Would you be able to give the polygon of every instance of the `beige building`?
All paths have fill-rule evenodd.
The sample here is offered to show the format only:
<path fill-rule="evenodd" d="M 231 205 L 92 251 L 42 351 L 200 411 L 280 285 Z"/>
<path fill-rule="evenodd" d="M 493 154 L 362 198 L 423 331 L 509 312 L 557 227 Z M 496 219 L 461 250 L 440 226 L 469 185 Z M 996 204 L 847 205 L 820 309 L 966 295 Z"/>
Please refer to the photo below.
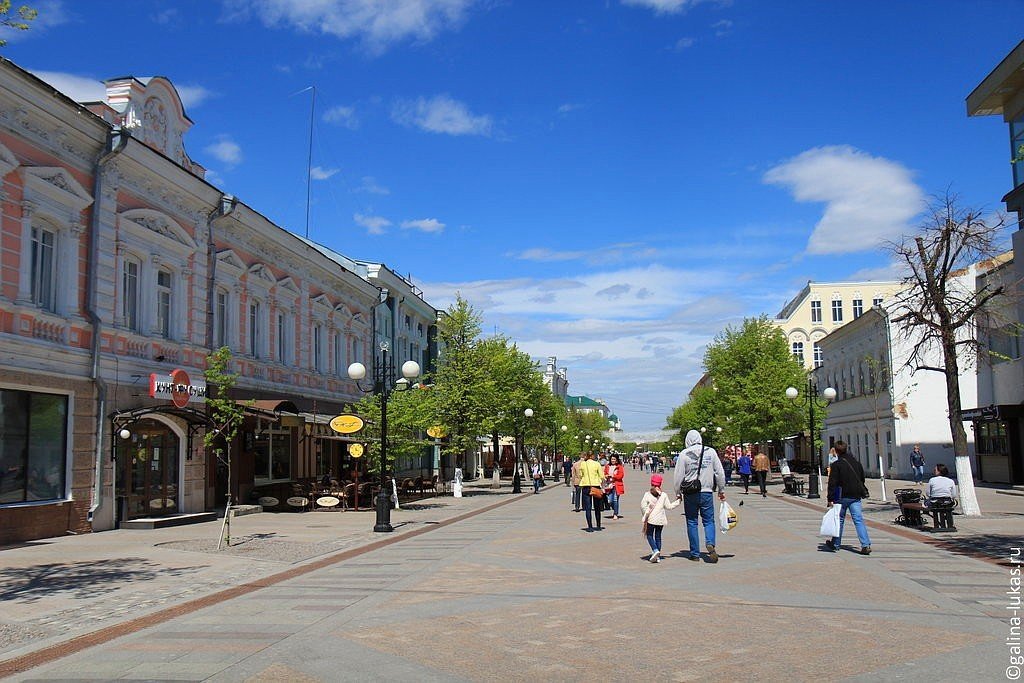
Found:
<path fill-rule="evenodd" d="M 899 281 L 881 281 L 817 283 L 809 281 L 805 287 L 783 307 L 773 322 L 785 334 L 792 354 L 808 369 L 819 367 L 824 362 L 823 353 L 819 342 L 823 337 L 847 323 L 858 318 L 865 312 L 889 299 L 900 287 Z"/>

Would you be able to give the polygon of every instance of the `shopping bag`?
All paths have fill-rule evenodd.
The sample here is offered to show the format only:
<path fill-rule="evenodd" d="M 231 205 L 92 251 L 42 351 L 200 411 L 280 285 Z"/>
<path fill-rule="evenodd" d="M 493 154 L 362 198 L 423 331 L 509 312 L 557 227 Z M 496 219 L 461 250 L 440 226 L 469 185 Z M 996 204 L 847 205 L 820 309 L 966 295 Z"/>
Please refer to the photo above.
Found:
<path fill-rule="evenodd" d="M 734 528 L 738 523 L 738 514 L 727 502 L 722 501 L 720 506 L 719 515 L 719 523 L 721 532 L 725 533 Z"/>
<path fill-rule="evenodd" d="M 830 538 L 834 538 L 840 536 L 840 514 L 841 506 L 837 505 L 833 505 L 826 512 L 822 519 L 819 535 Z"/>

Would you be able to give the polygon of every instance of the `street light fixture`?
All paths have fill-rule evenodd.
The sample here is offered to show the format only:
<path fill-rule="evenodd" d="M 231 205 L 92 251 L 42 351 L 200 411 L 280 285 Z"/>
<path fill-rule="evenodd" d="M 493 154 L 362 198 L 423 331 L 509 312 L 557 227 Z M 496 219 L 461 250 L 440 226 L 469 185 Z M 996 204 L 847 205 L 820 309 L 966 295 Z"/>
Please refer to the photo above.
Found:
<path fill-rule="evenodd" d="M 808 488 L 807 499 L 820 498 L 819 489 L 819 478 L 820 458 L 816 442 L 814 410 L 817 404 L 818 409 L 823 409 L 836 398 L 836 389 L 827 386 L 821 394 L 824 399 L 823 403 L 819 403 L 817 386 L 812 378 L 808 376 L 807 390 L 802 400 L 808 406 L 809 426 L 809 435 L 810 439 L 812 468 L 808 478 Z M 799 391 L 794 387 L 788 387 L 785 392 L 786 397 L 795 402 L 799 397 Z"/>
<path fill-rule="evenodd" d="M 561 463 L 556 463 L 558 456 L 558 428 L 553 431 L 553 444 L 552 461 L 551 476 L 557 480 L 556 466 L 561 468 Z M 569 428 L 563 424 L 560 428 L 561 432 L 566 432 Z"/>
<path fill-rule="evenodd" d="M 406 390 L 410 385 L 409 380 L 419 377 L 420 369 L 419 364 L 411 360 L 404 363 L 401 368 L 403 377 L 396 382 L 394 376 L 394 364 L 389 355 L 389 345 L 387 341 L 381 341 L 379 347 L 381 354 L 381 362 L 373 367 L 373 384 L 369 387 L 363 387 L 359 382 L 366 377 L 367 371 L 363 363 L 355 362 L 348 367 L 348 377 L 355 381 L 359 390 L 365 393 L 374 393 L 379 396 L 381 412 L 380 424 L 381 428 L 380 445 L 380 489 L 376 504 L 376 521 L 373 532 L 392 532 L 393 528 L 390 522 L 390 496 L 386 490 L 387 438 L 387 407 L 389 398 L 392 392 Z"/>
<path fill-rule="evenodd" d="M 515 470 L 513 477 L 513 484 L 512 493 L 517 494 L 522 492 L 521 487 L 521 452 L 525 438 L 522 434 L 522 428 L 521 426 L 517 435 L 516 454 Z M 524 418 L 531 418 L 534 414 L 533 408 L 526 408 L 523 412 Z"/>

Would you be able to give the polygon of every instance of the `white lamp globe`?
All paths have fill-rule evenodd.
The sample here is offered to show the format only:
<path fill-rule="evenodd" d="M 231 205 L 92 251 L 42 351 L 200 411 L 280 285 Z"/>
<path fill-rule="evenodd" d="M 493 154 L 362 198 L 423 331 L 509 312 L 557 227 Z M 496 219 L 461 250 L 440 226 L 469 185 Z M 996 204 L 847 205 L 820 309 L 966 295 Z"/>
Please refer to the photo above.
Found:
<path fill-rule="evenodd" d="M 832 387 L 828 387 L 823 391 L 823 395 L 825 399 L 830 401 L 835 399 L 837 394 L 836 390 Z"/>
<path fill-rule="evenodd" d="M 419 376 L 420 372 L 420 365 L 414 361 L 410 360 L 404 363 L 401 368 L 403 376 L 408 379 L 412 379 Z"/>
<path fill-rule="evenodd" d="M 798 397 L 799 393 L 797 389 L 793 387 L 788 387 L 785 392 L 786 397 L 792 400 L 794 400 Z"/>
<path fill-rule="evenodd" d="M 362 363 L 356 362 L 349 365 L 347 372 L 349 378 L 357 381 L 365 378 L 366 374 L 366 368 Z"/>
<path fill-rule="evenodd" d="M 532 417 L 534 413 L 534 411 L 530 408 L 526 408 L 524 411 L 524 416 L 527 417 Z"/>
<path fill-rule="evenodd" d="M 130 438 L 131 434 L 130 430 L 126 428 L 122 428 L 119 432 L 120 439 L 126 440 Z"/>
<path fill-rule="evenodd" d="M 568 428 L 566 425 L 562 425 L 561 427 L 561 431 L 564 432 L 565 432 L 569 429 Z"/>

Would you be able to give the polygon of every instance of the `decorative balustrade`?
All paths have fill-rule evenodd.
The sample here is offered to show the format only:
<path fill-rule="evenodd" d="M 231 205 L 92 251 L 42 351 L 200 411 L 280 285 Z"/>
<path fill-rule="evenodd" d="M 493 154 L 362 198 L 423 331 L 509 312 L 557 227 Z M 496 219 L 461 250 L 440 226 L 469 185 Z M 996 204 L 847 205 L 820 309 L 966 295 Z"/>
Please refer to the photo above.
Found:
<path fill-rule="evenodd" d="M 32 336 L 37 339 L 50 342 L 62 344 L 67 343 L 68 327 L 67 323 L 60 321 L 54 321 L 43 318 L 35 318 L 32 323 Z"/>

